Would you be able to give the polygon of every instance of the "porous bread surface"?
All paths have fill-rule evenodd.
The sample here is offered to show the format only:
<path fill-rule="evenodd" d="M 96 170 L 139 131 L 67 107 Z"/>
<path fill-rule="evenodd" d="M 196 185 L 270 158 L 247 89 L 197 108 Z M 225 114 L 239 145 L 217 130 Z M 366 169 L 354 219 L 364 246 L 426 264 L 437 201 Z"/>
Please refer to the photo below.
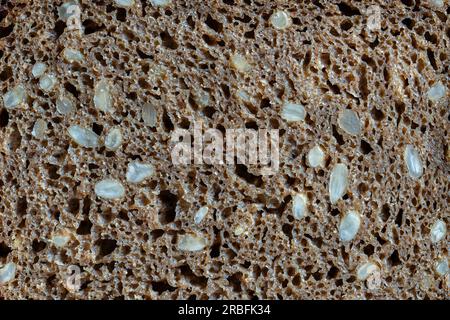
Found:
<path fill-rule="evenodd" d="M 439 259 L 448 259 L 449 249 L 448 234 L 436 244 L 430 240 L 430 229 L 439 218 L 448 226 L 449 221 L 449 3 L 429 0 L 375 1 L 334 1 L 174 0 L 165 7 L 155 6 L 152 1 L 138 0 L 125 9 L 108 0 L 79 1 L 83 32 L 71 31 L 57 14 L 62 1 L 0 0 L 0 89 L 2 95 L 21 83 L 28 94 L 24 105 L 9 110 L 0 104 L 0 267 L 12 262 L 16 267 L 14 279 L 0 285 L 0 298 L 9 299 L 240 299 L 448 299 L 449 278 L 434 270 Z M 175 129 L 192 127 L 191 119 L 202 121 L 205 128 L 257 128 L 280 129 L 280 169 L 274 175 L 263 175 L 252 165 L 172 165 L 170 136 Z M 91 129 L 103 138 L 112 127 L 121 127 L 124 143 L 114 152 L 103 147 L 85 148 L 76 144 L 66 132 L 72 124 Z M 328 192 L 330 172 L 337 163 L 344 163 L 349 169 L 347 194 L 331 205 Z M 96 110 L 93 100 L 95 86 L 101 78 L 110 80 L 115 112 L 111 113 Z M 126 197 L 116 201 L 96 197 L 93 187 L 101 179 L 115 179 L 123 183 Z M 341 220 L 350 209 L 360 213 L 361 226 L 353 241 L 341 242 L 338 229 Z M 136 160 L 153 164 L 155 174 L 139 184 L 126 183 L 127 164 Z M 349 135 L 338 126 L 339 111 L 347 108 L 356 112 L 361 124 L 361 134 Z M 47 63 L 46 74 L 54 74 L 58 82 L 50 92 L 43 91 L 30 71 L 36 62 Z M 404 161 L 405 146 L 412 144 L 423 162 L 423 175 L 413 180 Z M 304 122 L 287 122 L 280 116 L 283 100 L 304 105 L 307 114 Z M 380 279 L 376 288 L 357 278 L 357 268 L 370 260 L 379 267 Z M 197 251 L 180 251 L 177 245 L 180 238 L 191 233 L 206 238 L 206 247 Z M 292 216 L 292 198 L 299 192 L 308 198 L 308 213 L 300 221 Z M 64 281 L 69 265 L 81 268 L 81 289 L 70 292 Z M 325 153 L 324 167 L 311 168 L 306 161 L 307 153 L 318 144 Z M 67 115 L 58 114 L 55 103 L 61 91 L 75 102 L 75 111 Z M 279 9 L 290 14 L 291 24 L 283 30 L 272 27 L 269 17 Z M 367 11 L 372 4 L 381 8 L 381 29 L 369 29 Z M 142 119 L 143 104 L 151 103 L 157 111 L 157 125 L 151 128 Z M 229 63 L 234 53 L 244 55 L 251 67 L 242 73 Z M 431 101 L 426 93 L 439 82 L 447 89 L 440 101 Z M 64 48 L 76 48 L 85 60 L 68 62 L 62 57 Z M 48 123 L 44 138 L 37 138 L 31 134 L 38 118 Z M 202 206 L 208 206 L 208 213 L 197 225 L 193 218 Z M 52 236 L 62 233 L 69 239 L 58 247 Z M 251 97 L 247 102 L 238 97 L 242 89 Z M 209 93 L 209 101 L 203 106 L 198 97 Z"/>

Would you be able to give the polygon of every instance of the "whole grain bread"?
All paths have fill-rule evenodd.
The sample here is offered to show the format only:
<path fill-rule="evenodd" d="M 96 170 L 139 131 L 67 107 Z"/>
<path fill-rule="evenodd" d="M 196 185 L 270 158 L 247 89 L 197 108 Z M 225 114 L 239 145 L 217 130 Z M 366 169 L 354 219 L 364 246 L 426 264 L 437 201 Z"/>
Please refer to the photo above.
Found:
<path fill-rule="evenodd" d="M 446 231 L 449 220 L 449 4 L 447 0 L 356 1 L 172 0 L 126 0 L 58 1 L 0 0 L 0 178 L 0 299 L 367 299 L 447 299 L 450 285 L 448 270 L 449 241 Z M 171 135 L 177 128 L 192 129 L 192 121 L 201 121 L 204 127 L 225 131 L 232 128 L 277 129 L 279 133 L 279 171 L 263 176 L 256 166 L 240 164 L 214 165 L 173 165 Z M 147 162 L 145 177 L 131 176 L 129 165 Z M 76 11 L 68 12 L 70 4 L 79 9 L 79 24 Z M 104 179 L 111 189 L 100 190 Z"/>

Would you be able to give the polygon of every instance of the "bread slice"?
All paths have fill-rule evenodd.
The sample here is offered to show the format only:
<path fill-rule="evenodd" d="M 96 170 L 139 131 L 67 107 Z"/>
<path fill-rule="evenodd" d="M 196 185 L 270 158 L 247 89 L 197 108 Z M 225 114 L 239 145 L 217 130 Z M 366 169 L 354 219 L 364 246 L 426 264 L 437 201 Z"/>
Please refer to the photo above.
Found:
<path fill-rule="evenodd" d="M 447 299 L 450 282 L 448 272 L 449 176 L 449 3 L 445 0 L 360 1 L 150 0 L 36 1 L 16 0 L 0 2 L 0 191 L 0 299 L 332 299 Z M 263 175 L 260 166 L 239 163 L 174 165 L 171 153 L 174 147 L 172 136 L 178 129 L 192 130 L 196 122 L 224 133 L 232 129 L 271 129 L 279 134 L 279 169 Z"/>

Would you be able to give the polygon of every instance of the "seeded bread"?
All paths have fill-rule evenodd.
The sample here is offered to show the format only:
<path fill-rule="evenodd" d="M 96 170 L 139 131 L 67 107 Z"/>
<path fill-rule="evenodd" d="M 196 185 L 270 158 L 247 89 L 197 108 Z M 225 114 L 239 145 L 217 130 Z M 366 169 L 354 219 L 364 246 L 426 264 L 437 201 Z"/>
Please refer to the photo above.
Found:
<path fill-rule="evenodd" d="M 450 285 L 448 270 L 449 178 L 449 4 L 447 0 L 357 1 L 151 0 L 0 1 L 0 189 L 0 299 L 332 299 L 447 299 Z M 270 175 L 262 175 L 258 166 L 241 164 L 211 165 L 173 165 L 171 135 L 177 128 L 192 129 L 193 120 L 223 131 L 239 128 L 279 130 L 279 170 Z M 76 11 L 68 12 L 69 4 L 79 7 L 79 22 Z"/>

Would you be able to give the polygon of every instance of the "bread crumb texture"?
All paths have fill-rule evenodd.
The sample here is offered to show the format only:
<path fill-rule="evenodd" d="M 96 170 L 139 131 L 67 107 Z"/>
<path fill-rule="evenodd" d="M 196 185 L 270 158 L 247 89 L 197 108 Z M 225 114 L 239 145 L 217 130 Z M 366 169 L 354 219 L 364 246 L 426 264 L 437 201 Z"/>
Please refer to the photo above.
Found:
<path fill-rule="evenodd" d="M 450 131 L 449 122 L 449 2 L 425 0 L 378 1 L 379 21 L 371 1 L 347 1 L 167 0 L 41 1 L 13 0 L 0 4 L 0 299 L 347 299 L 448 299 Z M 257 165 L 173 165 L 171 157 L 171 134 L 177 129 L 192 129 L 192 120 L 202 121 L 204 128 L 229 129 L 278 129 L 280 170 L 270 175 L 261 175 Z M 65 281 L 71 270 L 79 270 L 80 288 L 71 291 Z"/>

